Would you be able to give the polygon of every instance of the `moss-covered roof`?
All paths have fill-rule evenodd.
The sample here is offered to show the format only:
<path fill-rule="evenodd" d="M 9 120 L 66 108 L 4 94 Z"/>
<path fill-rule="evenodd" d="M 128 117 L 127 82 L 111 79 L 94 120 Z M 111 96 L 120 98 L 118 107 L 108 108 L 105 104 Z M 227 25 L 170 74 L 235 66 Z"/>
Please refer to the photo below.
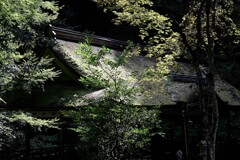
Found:
<path fill-rule="evenodd" d="M 215 89 L 217 94 L 222 101 L 227 103 L 228 105 L 235 106 L 240 106 L 240 91 L 233 86 L 226 82 L 225 80 L 218 78 L 216 81 L 216 87 Z"/>
<path fill-rule="evenodd" d="M 53 56 L 56 63 L 63 71 L 62 77 L 70 76 L 70 80 L 75 80 L 75 82 L 65 83 L 65 80 L 58 80 L 47 85 L 44 92 L 41 90 L 35 90 L 30 94 L 12 95 L 9 102 L 14 105 L 32 107 L 48 107 L 79 106 L 87 104 L 82 101 L 82 97 L 92 98 L 97 100 L 105 95 L 104 89 L 100 90 L 91 91 L 78 84 L 80 76 L 87 76 L 87 71 L 85 70 L 84 63 L 81 56 L 76 53 L 79 46 L 79 43 L 75 41 L 67 40 L 57 36 L 56 44 L 52 49 L 46 50 L 46 54 Z M 194 80 L 190 80 L 196 76 L 192 65 L 188 63 L 178 62 L 174 72 L 178 77 L 176 78 L 184 79 L 183 81 L 176 79 L 170 79 L 166 81 L 161 81 L 162 84 L 152 84 L 147 86 L 150 91 L 151 89 L 150 95 L 146 96 L 143 92 L 136 96 L 134 104 L 137 105 L 174 105 L 179 102 L 187 102 L 189 103 L 197 101 L 197 87 Z M 122 66 L 121 71 L 122 76 L 130 85 L 129 75 L 134 72 L 135 76 L 131 82 L 138 84 L 137 82 L 143 77 L 140 76 L 145 69 L 156 64 L 154 59 L 139 55 L 130 59 L 126 65 Z M 221 100 L 233 106 L 240 106 L 240 91 L 222 79 L 217 77 L 216 84 L 216 93 Z M 121 50 L 111 49 L 111 55 L 113 59 L 121 53 Z M 92 45 L 93 52 L 97 52 L 102 48 L 96 45 Z M 159 89 L 160 86 L 164 86 L 163 88 Z"/>
<path fill-rule="evenodd" d="M 192 82 L 168 81 L 166 81 L 164 85 L 165 85 L 165 89 L 161 91 L 152 92 L 151 98 L 146 98 L 143 94 L 136 97 L 135 104 L 140 105 L 173 105 L 179 102 L 191 102 L 197 99 L 196 83 Z M 82 75 L 86 74 L 83 67 L 82 68 L 83 63 L 82 59 L 80 55 L 76 54 L 76 50 L 79 48 L 79 43 L 58 39 L 57 38 L 57 43 L 54 49 L 55 54 L 62 58 L 62 60 L 67 62 L 69 66 L 70 66 L 80 74 L 78 75 Z M 222 101 L 226 102 L 230 105 L 240 105 L 240 92 L 235 88 L 225 81 L 221 79 L 217 79 L 216 84 L 216 92 L 219 97 Z M 135 72 L 139 74 L 145 69 L 150 66 L 154 66 L 156 62 L 152 59 L 141 55 L 136 57 L 132 57 L 129 61 L 130 62 L 123 67 L 124 73 L 123 77 L 127 78 L 130 73 Z M 195 76 L 194 70 L 191 64 L 185 63 L 180 63 L 179 61 L 178 65 L 177 74 Z M 113 58 L 119 54 L 121 54 L 119 50 L 111 50 Z M 92 93 L 92 96 L 99 97 L 97 96 L 102 96 L 103 92 L 97 91 Z M 96 46 L 92 46 L 93 51 L 97 52 L 101 47 Z M 156 89 L 153 85 L 153 90 Z M 102 94 L 95 94 L 100 93 Z"/>
<path fill-rule="evenodd" d="M 79 46 L 79 43 L 62 40 L 57 40 L 57 44 L 56 45 L 53 49 L 55 53 L 59 58 L 60 56 L 62 60 L 67 62 L 71 67 L 79 73 L 79 77 L 81 75 L 87 75 L 87 71 L 85 71 L 83 65 L 84 62 L 79 54 L 75 53 Z M 138 81 L 138 79 L 144 70 L 145 69 L 150 66 L 154 66 L 156 62 L 153 59 L 144 57 L 145 56 L 140 56 L 142 55 L 130 58 L 127 64 L 121 67 L 121 75 L 124 79 L 130 83 L 129 77 L 133 71 L 136 75 L 135 79 L 131 79 L 131 82 L 134 83 Z M 159 105 L 160 103 L 165 104 L 175 104 L 175 103 L 168 94 L 167 92 L 161 94 L 161 95 L 157 94 L 150 96 L 152 97 L 151 99 L 147 98 L 142 95 L 138 95 L 136 99 L 135 104 L 152 105 Z M 111 50 L 111 57 L 109 58 L 114 58 L 120 54 L 121 54 L 121 51 L 117 50 Z M 92 46 L 93 52 L 97 52 L 102 48 L 97 46 Z M 97 94 L 96 96 L 102 96 Z M 185 85 L 187 84 L 182 84 Z M 93 94 L 94 95 L 95 91 Z"/>

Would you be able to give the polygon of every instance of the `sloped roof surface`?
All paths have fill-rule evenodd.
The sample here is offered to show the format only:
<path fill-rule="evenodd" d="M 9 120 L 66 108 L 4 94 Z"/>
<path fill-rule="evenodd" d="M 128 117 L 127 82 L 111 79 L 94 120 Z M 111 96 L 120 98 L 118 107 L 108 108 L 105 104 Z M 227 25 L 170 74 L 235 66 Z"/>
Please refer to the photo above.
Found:
<path fill-rule="evenodd" d="M 215 89 L 217 94 L 222 101 L 227 103 L 232 106 L 240 106 L 240 91 L 225 81 L 226 80 L 221 79 L 217 79 L 216 82 L 216 87 Z"/>
<path fill-rule="evenodd" d="M 195 84 L 175 81 L 170 83 L 171 82 L 165 84 L 165 90 L 161 92 L 157 91 L 158 89 L 152 86 L 154 90 L 157 89 L 157 90 L 152 92 L 151 98 L 146 97 L 143 95 L 138 95 L 136 98 L 135 104 L 152 105 L 157 105 L 161 104 L 166 105 L 166 104 L 171 105 L 175 104 L 180 101 L 183 102 L 188 102 L 192 96 L 195 91 Z M 62 40 L 57 39 L 57 44 L 54 48 L 55 53 L 64 60 L 80 74 L 78 75 L 85 75 L 86 73 L 83 66 L 83 61 L 80 55 L 75 52 L 79 48 L 79 43 Z M 151 66 L 154 66 L 156 63 L 154 59 L 148 58 L 140 55 L 136 57 L 132 57 L 127 64 L 122 67 L 122 77 L 125 77 L 125 80 L 128 81 L 129 75 L 134 72 L 140 75 L 146 69 Z M 122 52 L 115 50 L 111 50 L 111 54 L 112 58 L 113 58 Z M 187 68 L 189 67 L 181 67 L 185 64 L 181 64 L 180 68 L 184 69 L 188 74 L 193 72 Z M 102 47 L 92 46 L 94 52 L 98 52 Z M 96 96 L 101 96 L 98 94 L 92 93 Z M 135 77 L 137 82 L 139 77 Z"/>
<path fill-rule="evenodd" d="M 54 48 L 53 47 L 54 52 L 57 56 L 55 57 L 59 57 L 61 61 L 63 61 L 77 72 L 80 78 L 80 75 L 87 75 L 86 70 L 84 67 L 83 60 L 80 55 L 76 53 L 79 47 L 79 43 L 77 42 L 68 41 L 68 40 L 57 39 L 56 42 L 57 42 Z M 129 63 L 127 64 L 121 69 L 124 74 L 122 76 L 127 80 L 129 79 L 127 79 L 132 72 L 141 72 L 149 66 L 153 66 L 155 63 L 152 59 L 148 59 L 142 56 L 138 56 L 140 57 L 135 57 L 130 59 Z M 69 102 L 68 106 L 69 105 L 71 105 L 76 106 L 84 104 L 81 100 L 76 100 L 75 103 L 73 101 Z M 112 58 L 122 53 L 118 50 L 111 50 L 111 54 Z M 97 53 L 101 48 L 102 47 L 96 46 L 92 46 L 93 51 Z M 95 94 L 95 92 L 93 92 L 91 97 L 103 96 L 101 95 L 103 94 Z M 144 99 L 143 98 L 142 96 L 139 96 L 137 101 L 136 104 L 140 104 L 140 100 Z M 173 104 L 173 102 L 170 103 Z M 142 73 L 137 73 L 140 74 Z"/>
<path fill-rule="evenodd" d="M 54 108 L 66 106 L 77 106 L 86 105 L 87 103 L 82 100 L 81 97 L 98 100 L 99 98 L 103 97 L 105 93 L 104 89 L 95 91 L 84 89 L 80 84 L 64 83 L 70 79 L 52 82 L 49 85 L 45 86 L 45 93 L 40 90 L 33 91 L 31 95 L 20 93 L 11 95 L 8 101 L 9 106 L 24 107 L 36 107 L 40 108 L 45 107 L 50 108 Z M 196 79 L 194 70 L 191 64 L 187 63 L 179 62 L 177 69 L 171 76 L 170 81 L 161 81 L 164 85 L 164 90 L 159 90 L 158 85 L 149 85 L 151 92 L 150 98 L 141 93 L 137 95 L 134 104 L 137 105 L 174 105 L 178 102 L 187 102 L 189 103 L 197 101 L 197 87 L 195 83 Z M 58 36 L 58 31 L 57 33 L 56 44 L 53 49 L 51 54 L 57 59 L 77 73 L 75 80 L 78 81 L 80 75 L 88 75 L 83 66 L 83 61 L 80 55 L 75 53 L 79 46 L 79 41 L 68 39 Z M 126 65 L 121 68 L 123 72 L 123 76 L 130 84 L 129 76 L 132 72 L 136 72 L 135 83 L 141 78 L 141 73 L 150 66 L 154 66 L 156 63 L 154 59 L 149 58 L 140 55 L 136 57 L 132 57 Z M 221 100 L 232 106 L 240 106 L 240 91 L 219 77 L 216 80 L 216 93 Z M 115 48 L 111 50 L 112 59 L 122 53 L 120 47 L 118 49 L 115 44 Z M 101 45 L 92 45 L 93 51 L 97 53 L 101 48 Z M 65 75 L 61 75 L 64 77 L 69 77 Z"/>
<path fill-rule="evenodd" d="M 195 101 L 197 96 L 197 88 L 195 82 L 173 81 L 168 81 L 164 82 L 165 89 L 159 92 L 157 87 L 152 86 L 152 93 L 151 98 L 147 98 L 142 94 L 137 96 L 136 99 L 135 104 L 140 105 L 173 105 L 179 102 L 188 102 Z M 53 49 L 54 51 L 62 61 L 64 61 L 71 67 L 80 75 L 86 75 L 87 72 L 84 69 L 83 65 L 83 61 L 80 55 L 75 53 L 79 46 L 78 42 L 63 38 L 57 36 L 56 45 Z M 216 92 L 219 97 L 222 101 L 226 102 L 230 105 L 240 106 L 240 91 L 235 88 L 225 81 L 218 78 L 216 81 Z M 122 67 L 123 73 L 123 77 L 126 77 L 126 81 L 127 79 L 132 72 L 137 72 L 139 76 L 147 67 L 155 65 L 155 60 L 147 57 L 141 55 L 137 57 L 132 57 L 129 61 L 129 63 Z M 178 70 L 177 74 L 181 75 L 183 78 L 194 77 L 195 75 L 193 68 L 191 64 L 185 63 L 178 63 Z M 100 97 L 104 95 L 104 91 L 100 90 L 88 94 L 89 97 L 98 99 Z M 119 54 L 121 54 L 121 50 L 111 49 L 111 55 L 113 58 Z M 97 53 L 101 48 L 100 46 L 92 45 L 93 51 Z M 81 105 L 83 102 L 71 102 L 71 105 Z M 139 77 L 135 77 L 137 82 Z"/>

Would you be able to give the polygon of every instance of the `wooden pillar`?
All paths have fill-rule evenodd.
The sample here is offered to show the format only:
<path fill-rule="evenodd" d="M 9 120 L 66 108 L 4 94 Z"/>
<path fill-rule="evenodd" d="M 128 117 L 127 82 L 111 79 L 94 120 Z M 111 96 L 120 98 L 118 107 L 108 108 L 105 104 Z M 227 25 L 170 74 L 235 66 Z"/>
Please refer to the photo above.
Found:
<path fill-rule="evenodd" d="M 174 137 L 174 122 L 175 121 L 171 120 L 171 124 L 170 135 L 170 140 L 172 144 L 174 140 L 173 135 Z"/>
<path fill-rule="evenodd" d="M 59 137 L 58 141 L 59 147 L 58 145 L 59 149 L 59 160 L 63 160 L 64 158 L 63 159 L 64 153 L 64 142 L 63 137 L 64 131 L 63 133 L 63 128 L 62 125 L 59 131 Z"/>
<path fill-rule="evenodd" d="M 188 137 L 188 125 L 186 115 L 187 109 L 183 109 L 185 110 L 182 110 L 183 127 L 183 134 L 184 140 L 185 158 L 187 160 L 189 160 L 189 152 L 188 147 L 189 149 L 188 144 L 189 146 Z"/>
<path fill-rule="evenodd" d="M 231 138 L 231 114 L 229 108 L 227 111 L 227 142 L 230 142 Z"/>
<path fill-rule="evenodd" d="M 30 159 L 29 155 L 30 157 L 30 127 L 27 123 L 27 125 L 25 129 L 25 151 L 24 156 L 26 160 L 29 160 Z"/>

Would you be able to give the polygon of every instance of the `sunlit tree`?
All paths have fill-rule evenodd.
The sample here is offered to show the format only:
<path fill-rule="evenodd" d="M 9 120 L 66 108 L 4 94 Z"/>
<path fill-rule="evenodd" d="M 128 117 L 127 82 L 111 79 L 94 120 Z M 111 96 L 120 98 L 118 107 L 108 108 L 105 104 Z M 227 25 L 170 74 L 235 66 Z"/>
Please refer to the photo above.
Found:
<path fill-rule="evenodd" d="M 48 43 L 48 39 L 44 37 L 43 30 L 43 26 L 53 20 L 57 18 L 59 8 L 55 2 L 46 1 L 38 0 L 21 0 L 23 1 L 15 0 L 4 0 L 0 2 L 0 42 L 0 73 L 1 71 L 0 80 L 1 85 L 0 92 L 0 97 L 2 102 L 4 102 L 3 97 L 4 93 L 8 90 L 12 90 L 14 88 L 20 88 L 29 92 L 33 86 L 38 86 L 43 87 L 44 82 L 49 79 L 56 77 L 59 73 L 51 67 L 51 59 L 45 58 L 38 58 L 36 55 L 36 51 L 34 50 L 37 45 L 43 45 Z"/>
<path fill-rule="evenodd" d="M 217 77 L 215 65 L 215 58 L 216 56 L 220 57 L 228 51 L 227 49 L 229 45 L 236 46 L 238 43 L 237 39 L 239 36 L 236 26 L 231 18 L 233 3 L 231 0 L 217 1 L 219 0 L 196 0 L 189 2 L 185 2 L 185 9 L 182 15 L 178 15 L 170 8 L 171 4 L 164 0 L 154 1 L 166 7 L 164 12 L 158 11 L 151 0 L 93 0 L 106 11 L 110 11 L 116 15 L 116 18 L 112 20 L 116 24 L 126 23 L 132 26 L 139 28 L 139 35 L 146 44 L 145 50 L 148 52 L 148 56 L 155 56 L 158 60 L 157 69 L 151 70 L 155 73 L 152 80 L 161 79 L 162 76 L 169 73 L 169 65 L 173 65 L 176 57 L 182 56 L 188 59 L 193 65 L 195 69 L 197 77 L 198 92 L 199 98 L 199 104 L 202 120 L 202 142 L 206 144 L 202 156 L 203 159 L 214 160 L 215 156 L 216 134 L 218 126 L 219 117 L 218 112 L 218 107 L 215 90 L 215 81 Z"/>
<path fill-rule="evenodd" d="M 54 1 L 34 0 L 1 0 L 0 3 L 0 74 L 0 105 L 6 107 L 8 102 L 6 101 L 11 97 L 5 97 L 7 92 L 19 90 L 29 92 L 31 92 L 33 87 L 39 87 L 43 88 L 45 82 L 58 76 L 60 72 L 55 70 L 55 69 L 52 65 L 52 59 L 37 56 L 37 46 L 49 45 L 49 39 L 44 36 L 44 25 L 57 18 L 59 9 L 60 9 Z M 0 150 L 1 158 L 9 158 L 7 154 L 11 152 L 11 148 L 17 148 L 16 141 L 17 138 L 23 139 L 20 134 L 20 128 L 24 129 L 25 125 L 41 127 L 43 125 L 51 127 L 52 121 L 36 119 L 25 113 L 20 114 L 0 109 L 0 121 L 1 119 L 0 128 Z"/>
<path fill-rule="evenodd" d="M 135 86 L 136 81 L 132 80 L 135 75 L 128 75 L 126 80 L 126 74 L 122 68 L 128 61 L 131 56 L 134 52 L 139 52 L 139 49 L 133 49 L 130 45 L 121 53 L 115 57 L 111 57 L 112 54 L 110 49 L 103 47 L 98 53 L 94 53 L 88 41 L 85 43 L 81 43 L 78 52 L 83 59 L 83 63 L 87 72 L 87 76 L 81 77 L 80 81 L 86 86 L 90 87 L 93 89 L 101 89 L 102 95 L 99 97 L 88 98 L 84 96 L 81 100 L 87 104 L 77 108 L 73 111 L 65 111 L 65 115 L 73 118 L 77 125 L 74 130 L 79 133 L 80 142 L 79 147 L 79 151 L 83 152 L 87 159 L 100 159 L 104 160 L 121 159 L 142 158 L 144 154 L 149 154 L 151 136 L 157 133 L 161 133 L 161 127 L 159 118 L 159 106 L 153 107 L 134 105 L 134 101 L 136 98 L 136 94 L 139 94 L 139 88 Z"/>

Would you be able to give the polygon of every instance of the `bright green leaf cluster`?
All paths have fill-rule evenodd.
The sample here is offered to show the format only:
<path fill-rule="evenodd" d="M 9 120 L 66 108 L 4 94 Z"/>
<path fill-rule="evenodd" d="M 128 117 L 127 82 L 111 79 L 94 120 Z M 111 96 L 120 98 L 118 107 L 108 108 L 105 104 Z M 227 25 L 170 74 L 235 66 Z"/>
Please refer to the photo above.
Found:
<path fill-rule="evenodd" d="M 78 111 L 66 111 L 64 114 L 73 118 L 77 125 L 73 130 L 79 133 L 79 135 L 81 142 L 81 146 L 79 146 L 79 151 L 84 153 L 87 157 L 87 159 L 91 159 L 92 156 L 98 159 L 110 160 L 111 159 L 128 159 L 142 156 L 142 151 L 147 151 L 149 148 L 151 134 L 154 134 L 153 129 L 154 128 L 159 132 L 160 130 L 159 109 L 158 107 L 149 109 L 146 107 L 133 105 L 133 101 L 139 90 L 136 86 L 132 85 L 130 81 L 130 76 L 124 79 L 121 67 L 128 62 L 128 58 L 139 53 L 140 49 L 135 47 L 131 41 L 123 52 L 118 55 L 114 55 L 108 48 L 104 47 L 97 53 L 94 53 L 90 45 L 90 41 L 87 42 L 81 43 L 78 52 L 82 57 L 84 62 L 89 72 L 87 74 L 85 81 L 81 78 L 81 82 L 88 85 L 95 86 L 101 84 L 101 88 L 104 89 L 104 96 L 100 99 L 86 99 L 89 105 L 78 108 Z M 85 151 L 93 147 L 97 151 L 96 153 L 92 152 L 91 153 Z"/>
<path fill-rule="evenodd" d="M 58 128 L 57 124 L 58 120 L 57 118 L 52 119 L 48 120 L 41 119 L 33 117 L 28 113 L 20 112 L 16 112 L 18 113 L 14 113 L 7 119 L 11 122 L 17 122 L 21 124 L 21 126 L 26 126 L 28 125 L 34 128 L 38 128 L 36 129 L 41 130 L 42 127 L 53 128 Z"/>
<path fill-rule="evenodd" d="M 45 58 L 37 58 L 34 52 L 34 48 L 41 43 L 41 46 L 45 44 L 47 38 L 43 36 L 43 30 L 44 24 L 48 23 L 52 20 L 57 18 L 59 9 L 60 9 L 54 1 L 34 0 L 4 0 L 0 2 L 0 47 L 0 73 L 1 71 L 0 80 L 1 85 L 0 88 L 0 96 L 2 100 L 3 96 L 6 91 L 11 90 L 15 88 L 20 88 L 25 90 L 30 91 L 33 86 L 43 87 L 44 82 L 49 79 L 51 79 L 58 76 L 60 72 L 56 72 L 54 68 L 50 66 L 52 60 Z"/>

